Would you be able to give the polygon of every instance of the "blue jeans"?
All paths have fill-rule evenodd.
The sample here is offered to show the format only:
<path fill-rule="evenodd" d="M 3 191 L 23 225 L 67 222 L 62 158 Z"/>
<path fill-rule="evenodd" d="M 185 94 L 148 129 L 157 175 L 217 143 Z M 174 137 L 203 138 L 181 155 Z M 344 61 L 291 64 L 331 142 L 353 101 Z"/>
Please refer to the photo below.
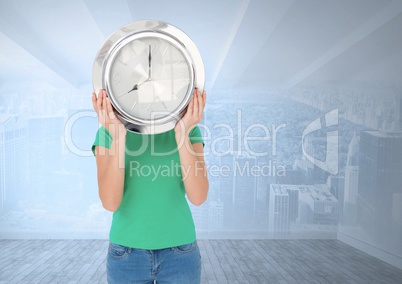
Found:
<path fill-rule="evenodd" d="M 149 283 L 168 284 L 168 283 L 181 284 L 199 284 L 201 276 L 201 257 L 197 242 L 192 243 L 170 248 L 154 250 L 148 250 L 131 248 L 111 243 L 109 245 L 107 260 L 107 277 L 108 283 Z"/>

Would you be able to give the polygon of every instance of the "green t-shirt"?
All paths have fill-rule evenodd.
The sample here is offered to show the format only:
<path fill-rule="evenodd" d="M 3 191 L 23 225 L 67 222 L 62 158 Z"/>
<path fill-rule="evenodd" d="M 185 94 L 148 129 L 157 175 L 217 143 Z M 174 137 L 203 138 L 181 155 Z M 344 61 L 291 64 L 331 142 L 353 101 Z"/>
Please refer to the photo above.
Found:
<path fill-rule="evenodd" d="M 143 249 L 158 249 L 167 248 L 194 242 L 196 238 L 193 219 L 186 198 L 176 140 L 174 130 L 159 134 L 151 135 L 144 135 L 127 131 L 126 140 L 124 193 L 120 207 L 113 214 L 112 224 L 109 236 L 111 242 L 129 247 Z M 98 131 L 92 148 L 94 152 L 95 145 L 110 148 L 113 137 L 102 125 Z M 199 127 L 197 125 L 189 134 L 190 143 L 203 143 Z"/>

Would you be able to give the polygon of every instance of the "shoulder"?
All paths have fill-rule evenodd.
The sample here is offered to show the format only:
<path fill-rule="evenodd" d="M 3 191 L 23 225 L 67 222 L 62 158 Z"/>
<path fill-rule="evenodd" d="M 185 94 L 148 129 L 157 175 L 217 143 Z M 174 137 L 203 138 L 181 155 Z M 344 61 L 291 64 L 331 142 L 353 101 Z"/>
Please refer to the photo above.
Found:
<path fill-rule="evenodd" d="M 202 143 L 204 146 L 204 142 L 203 140 L 201 131 L 198 125 L 196 125 L 189 133 L 189 138 L 192 144 L 198 143 Z"/>
<path fill-rule="evenodd" d="M 108 130 L 103 126 L 101 126 L 97 131 L 94 142 L 92 146 L 92 151 L 95 156 L 95 147 L 98 146 L 104 147 L 106 148 L 110 148 L 113 138 Z"/>

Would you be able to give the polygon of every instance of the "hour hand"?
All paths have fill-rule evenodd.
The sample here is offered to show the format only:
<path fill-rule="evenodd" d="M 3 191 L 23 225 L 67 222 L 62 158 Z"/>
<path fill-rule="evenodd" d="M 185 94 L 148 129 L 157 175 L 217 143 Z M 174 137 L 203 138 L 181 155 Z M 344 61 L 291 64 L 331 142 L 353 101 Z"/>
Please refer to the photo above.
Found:
<path fill-rule="evenodd" d="M 119 96 L 120 97 L 121 97 L 132 92 L 139 89 L 137 88 L 142 85 L 146 82 L 148 81 L 144 81 L 144 82 L 137 84 L 134 85 L 132 89 L 127 92 L 124 93 Z"/>
<path fill-rule="evenodd" d="M 126 93 L 129 93 L 135 90 L 139 90 L 138 89 L 139 84 L 135 84 L 133 88 L 129 91 Z"/>
<path fill-rule="evenodd" d="M 126 93 L 129 93 L 135 90 L 138 90 L 138 87 L 142 85 L 146 82 L 149 80 L 145 81 L 139 84 L 135 84 L 133 88 L 129 91 Z"/>

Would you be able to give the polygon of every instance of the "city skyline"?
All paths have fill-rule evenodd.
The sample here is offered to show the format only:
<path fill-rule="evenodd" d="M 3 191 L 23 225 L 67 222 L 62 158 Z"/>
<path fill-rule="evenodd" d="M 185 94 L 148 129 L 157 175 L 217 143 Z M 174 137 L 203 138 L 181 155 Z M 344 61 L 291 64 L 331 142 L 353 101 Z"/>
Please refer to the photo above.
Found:
<path fill-rule="evenodd" d="M 351 167 L 351 147 L 356 144 L 356 134 L 368 128 L 340 118 L 338 127 L 339 133 L 339 174 L 334 176 L 314 165 L 303 156 L 301 135 L 306 126 L 316 119 L 324 117 L 324 111 L 282 96 L 272 96 L 266 103 L 254 102 L 235 104 L 230 108 L 219 103 L 210 104 L 206 110 L 203 131 L 210 131 L 205 151 L 211 154 L 205 156 L 210 172 L 211 188 L 207 202 L 201 208 L 192 207 L 198 232 L 205 235 L 223 232 L 232 235 L 242 232 L 271 237 L 270 224 L 270 187 L 274 184 L 306 185 L 321 184 L 338 197 L 346 195 L 337 209 L 341 215 L 345 204 L 345 211 L 356 205 L 354 199 L 356 194 L 356 169 Z M 92 158 L 83 158 L 73 153 L 66 143 L 65 130 L 68 120 L 81 113 L 83 105 L 70 101 L 71 107 L 59 115 L 52 116 L 46 107 L 42 118 L 37 111 L 30 114 L 31 118 L 25 116 L 29 149 L 29 179 L 31 186 L 21 190 L 27 198 L 18 200 L 30 200 L 16 204 L 8 213 L 33 214 L 45 216 L 75 216 L 78 226 L 90 230 L 86 223 L 90 223 L 98 232 L 103 224 L 103 234 L 108 231 L 107 223 L 110 218 L 109 213 L 102 212 L 96 190 L 95 172 Z M 89 149 L 98 125 L 95 116 L 86 114 L 76 120 L 70 132 L 75 149 Z M 338 227 L 328 224 L 318 229 L 317 224 L 304 222 L 303 226 L 296 222 L 296 213 L 289 213 L 291 222 L 287 233 L 310 232 L 312 237 L 318 231 L 335 233 Z M 326 130 L 322 129 L 306 140 L 307 153 L 322 160 L 325 155 Z M 335 190 L 333 186 L 327 184 L 336 177 L 345 180 L 344 188 Z M 11 229 L 5 217 L 1 225 L 12 233 L 18 234 L 18 227 Z M 65 185 L 71 184 L 70 189 L 63 187 L 63 201 L 59 200 L 59 191 L 54 192 L 61 184 Z M 3 116 L 7 116 L 7 112 L 21 111 L 22 106 L 3 108 Z M 295 205 L 301 202 L 293 198 L 288 212 L 297 212 Z M 44 91 L 43 97 L 34 99 L 40 105 L 50 94 Z M 97 224 L 93 216 L 100 216 L 102 221 Z M 74 208 L 71 204 L 79 204 L 81 209 Z M 67 101 L 61 97 L 58 103 Z M 223 123 L 230 127 L 222 127 Z M 340 223 L 345 218 L 339 218 Z M 10 219 L 17 218 L 9 215 Z M 255 139 L 244 140 L 250 137 Z"/>

